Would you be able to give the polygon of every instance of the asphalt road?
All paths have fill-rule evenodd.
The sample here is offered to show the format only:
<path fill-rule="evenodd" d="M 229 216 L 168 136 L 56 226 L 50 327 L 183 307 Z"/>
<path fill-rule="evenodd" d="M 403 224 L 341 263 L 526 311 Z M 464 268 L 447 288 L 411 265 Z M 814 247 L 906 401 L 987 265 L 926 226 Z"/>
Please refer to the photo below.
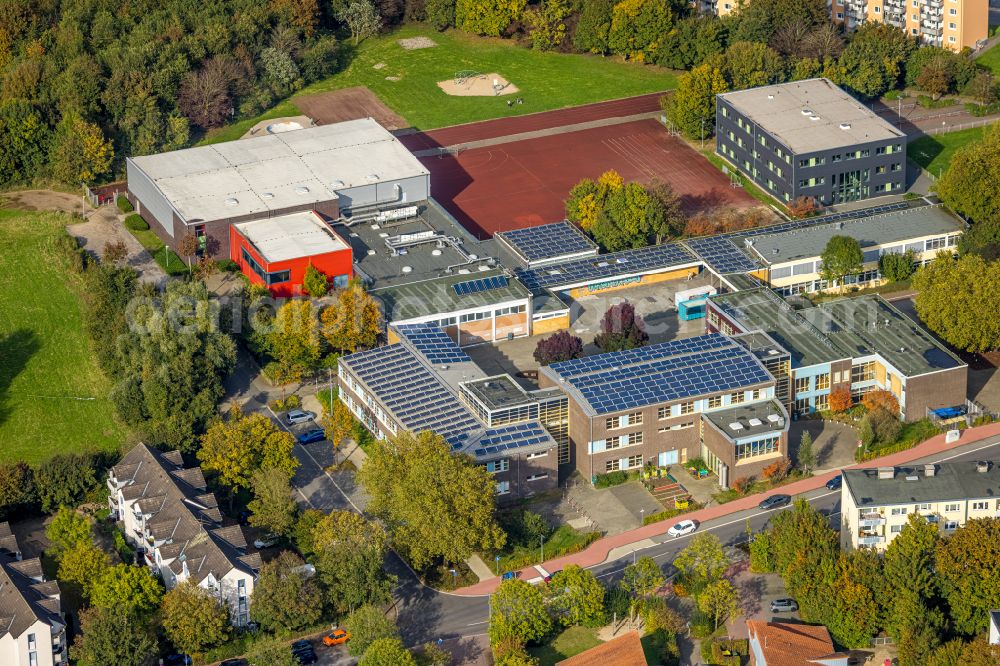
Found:
<path fill-rule="evenodd" d="M 488 597 L 465 597 L 434 590 L 423 585 L 402 560 L 392 552 L 387 563 L 388 570 L 398 577 L 399 583 L 395 593 L 398 625 L 406 642 L 411 645 L 437 639 L 474 636 L 486 633 L 488 610 Z M 296 445 L 295 452 L 302 464 L 293 481 L 303 501 L 314 508 L 326 511 L 363 508 L 363 499 L 356 488 L 340 475 L 334 476 L 324 471 L 323 451 L 329 451 L 329 446 L 319 443 L 306 446 Z M 669 574 L 671 561 L 689 542 L 691 535 L 677 538 L 659 537 L 652 539 L 656 544 L 592 567 L 593 573 L 605 583 L 617 580 L 624 568 L 637 557 L 650 556 Z M 745 540 L 748 520 L 751 530 L 760 531 L 767 527 L 772 517 L 785 508 L 766 511 L 746 510 L 700 525 L 698 532 L 711 531 L 727 546 L 734 546 Z M 971 461 L 996 458 L 1000 442 L 998 438 L 920 460 L 914 463 Z M 800 496 L 829 517 L 834 528 L 839 530 L 840 490 L 830 491 L 824 488 Z"/>

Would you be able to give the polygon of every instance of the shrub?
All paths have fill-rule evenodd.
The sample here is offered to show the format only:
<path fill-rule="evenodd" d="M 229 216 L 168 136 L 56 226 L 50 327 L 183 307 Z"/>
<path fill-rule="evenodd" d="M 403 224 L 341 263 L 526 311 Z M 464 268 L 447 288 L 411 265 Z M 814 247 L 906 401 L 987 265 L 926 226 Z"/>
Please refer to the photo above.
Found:
<path fill-rule="evenodd" d="M 116 200 L 117 207 L 121 213 L 126 214 L 134 212 L 134 208 L 125 195 L 119 195 Z"/>
<path fill-rule="evenodd" d="M 538 343 L 533 355 L 535 361 L 544 366 L 557 362 L 578 358 L 583 354 L 583 343 L 580 338 L 572 335 L 565 330 L 561 330 L 549 337 L 541 339 Z"/>
<path fill-rule="evenodd" d="M 66 233 L 55 238 L 55 248 L 57 253 L 62 259 L 67 267 L 72 271 L 78 274 L 82 274 L 87 269 L 90 264 L 90 256 L 80 247 L 76 238 Z"/>
<path fill-rule="evenodd" d="M 240 271 L 239 265 L 231 259 L 222 259 L 217 261 L 217 267 L 220 272 L 233 273 Z"/>
<path fill-rule="evenodd" d="M 753 485 L 753 479 L 750 477 L 742 477 L 732 482 L 731 487 L 734 491 L 740 495 L 745 495 L 749 492 Z"/>
<path fill-rule="evenodd" d="M 124 223 L 127 228 L 132 231 L 146 231 L 150 228 L 147 222 L 138 214 L 132 214 L 127 216 Z"/>
<path fill-rule="evenodd" d="M 302 407 L 301 406 L 301 399 L 297 394 L 292 394 L 285 397 L 273 400 L 268 406 L 275 412 L 283 412 Z"/>
<path fill-rule="evenodd" d="M 847 411 L 852 405 L 852 400 L 849 388 L 843 386 L 831 391 L 829 398 L 829 407 L 831 411 L 837 413 Z"/>
<path fill-rule="evenodd" d="M 862 404 L 870 413 L 878 409 L 882 409 L 895 416 L 899 414 L 899 404 L 897 399 L 894 394 L 887 390 L 882 389 L 867 392 L 862 399 Z"/>
<path fill-rule="evenodd" d="M 596 475 L 594 483 L 595 488 L 606 488 L 622 484 L 628 481 L 628 474 L 624 471 L 619 470 L 603 474 Z"/>
<path fill-rule="evenodd" d="M 791 464 L 790 460 L 786 459 L 781 459 L 769 465 L 762 470 L 762 476 L 773 482 L 778 482 L 784 479 L 790 470 Z"/>

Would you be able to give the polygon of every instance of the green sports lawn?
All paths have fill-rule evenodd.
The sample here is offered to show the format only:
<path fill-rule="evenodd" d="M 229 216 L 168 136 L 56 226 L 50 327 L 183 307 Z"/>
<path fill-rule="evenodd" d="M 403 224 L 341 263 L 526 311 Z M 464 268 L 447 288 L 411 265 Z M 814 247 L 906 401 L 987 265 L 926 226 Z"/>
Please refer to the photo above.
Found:
<path fill-rule="evenodd" d="M 923 136 L 909 143 L 907 147 L 908 157 L 918 164 L 936 177 L 946 171 L 956 151 L 966 145 L 982 138 L 986 127 L 978 127 L 930 136 Z"/>
<path fill-rule="evenodd" d="M 113 417 L 113 407 L 107 399 L 109 384 L 96 365 L 82 321 L 79 278 L 65 270 L 53 255 L 53 240 L 72 219 L 64 214 L 0 210 L 0 461 L 23 460 L 35 464 L 57 453 L 102 449 L 113 450 L 119 446 L 124 432 Z"/>
<path fill-rule="evenodd" d="M 976 59 L 976 63 L 988 68 L 996 75 L 1000 75 L 1000 45 L 995 45 L 986 51 Z M 993 26 L 991 26 L 992 31 Z"/>
<path fill-rule="evenodd" d="M 549 110 L 667 90 L 676 87 L 676 74 L 672 70 L 623 62 L 618 58 L 533 51 L 507 40 L 476 37 L 454 30 L 440 33 L 427 26 L 407 25 L 389 34 L 365 40 L 359 46 L 345 69 L 298 92 L 298 96 L 357 86 L 366 86 L 384 102 L 417 129 L 425 130 L 504 116 Z M 517 87 L 524 103 L 511 109 L 506 106 L 506 98 L 448 96 L 437 86 L 437 82 L 453 78 L 460 71 L 497 72 Z M 209 134 L 203 144 L 238 138 L 260 120 L 299 114 L 292 97 L 258 117 L 238 122 Z M 438 44 L 430 49 L 406 50 L 399 46 L 397 39 L 426 36 Z M 386 77 L 399 77 L 397 82 Z M 384 67 L 375 69 L 380 62 Z"/>

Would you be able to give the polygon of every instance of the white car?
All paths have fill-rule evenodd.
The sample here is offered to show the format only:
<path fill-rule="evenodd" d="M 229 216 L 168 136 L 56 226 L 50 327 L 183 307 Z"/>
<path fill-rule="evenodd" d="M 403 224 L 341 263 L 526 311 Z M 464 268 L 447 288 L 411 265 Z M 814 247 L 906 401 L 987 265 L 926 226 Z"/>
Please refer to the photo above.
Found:
<path fill-rule="evenodd" d="M 307 422 L 315 419 L 316 415 L 315 413 L 309 411 L 299 410 L 292 410 L 287 413 L 286 420 L 289 425 L 293 425 Z"/>
<path fill-rule="evenodd" d="M 257 538 L 254 542 L 254 547 L 259 550 L 271 547 L 278 543 L 279 537 L 273 534 L 268 534 Z"/>
<path fill-rule="evenodd" d="M 673 537 L 678 537 L 693 533 L 697 529 L 697 525 L 691 520 L 684 520 L 677 523 L 668 529 L 667 534 Z"/>

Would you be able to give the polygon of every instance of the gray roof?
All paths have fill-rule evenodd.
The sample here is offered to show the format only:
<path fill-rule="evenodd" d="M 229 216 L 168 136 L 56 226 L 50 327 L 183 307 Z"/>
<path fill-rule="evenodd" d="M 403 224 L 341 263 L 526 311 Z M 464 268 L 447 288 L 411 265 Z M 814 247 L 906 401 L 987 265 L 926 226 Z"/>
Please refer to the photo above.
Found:
<path fill-rule="evenodd" d="M 51 625 L 64 625 L 61 612 L 59 587 L 55 581 L 46 581 L 44 576 L 39 558 L 24 560 L 15 559 L 19 549 L 15 539 L 12 544 L 7 537 L 13 537 L 8 523 L 3 521 L 0 525 L 0 535 L 4 536 L 4 551 L 0 553 L 0 637 L 9 633 L 17 639 L 37 621 L 41 621 Z"/>
<path fill-rule="evenodd" d="M 832 236 L 845 236 L 857 240 L 862 249 L 899 243 L 921 237 L 954 233 L 964 231 L 965 224 L 938 204 L 884 213 L 869 217 L 795 229 L 773 234 L 763 234 L 753 237 L 751 248 L 768 265 L 779 264 L 800 259 L 820 257 Z"/>
<path fill-rule="evenodd" d="M 876 294 L 832 300 L 814 307 L 797 310 L 768 288 L 712 296 L 710 302 L 749 331 L 759 330 L 765 332 L 791 353 L 794 367 L 802 367 L 839 360 L 878 354 L 905 376 L 915 376 L 962 366 L 963 362 L 950 352 L 914 321 Z"/>
<path fill-rule="evenodd" d="M 266 262 L 278 262 L 329 253 L 348 249 L 346 242 L 338 236 L 315 211 L 301 211 L 295 213 L 233 225 L 256 249 Z"/>
<path fill-rule="evenodd" d="M 381 300 L 385 308 L 386 321 L 391 322 L 449 313 L 515 301 L 527 300 L 532 293 L 515 278 L 507 276 L 506 285 L 500 287 L 460 294 L 456 292 L 455 286 L 461 283 L 506 275 L 504 270 L 495 269 L 464 274 L 457 273 L 447 276 L 372 290 L 371 294 Z"/>
<path fill-rule="evenodd" d="M 768 433 L 787 431 L 789 424 L 789 419 L 783 406 L 776 399 L 763 402 L 753 403 L 703 413 L 705 417 L 729 439 L 739 439 L 761 435 Z"/>
<path fill-rule="evenodd" d="M 462 387 L 474 396 L 490 411 L 507 408 L 524 404 L 531 404 L 537 401 L 508 374 L 504 374 L 463 382 Z"/>
<path fill-rule="evenodd" d="M 893 468 L 893 478 L 879 478 L 879 468 L 847 469 L 843 471 L 843 483 L 858 507 L 892 505 L 1000 497 L 1000 467 L 992 463 L 986 472 L 977 471 L 977 462 L 970 462 L 934 464 L 934 476 L 927 476 L 923 466 Z"/>
<path fill-rule="evenodd" d="M 718 95 L 734 108 L 780 141 L 797 155 L 897 138 L 905 145 L 905 134 L 869 109 L 826 78 L 811 79 L 742 90 Z"/>
<path fill-rule="evenodd" d="M 181 554 L 193 580 L 197 583 L 213 573 L 218 579 L 235 568 L 252 575 L 259 569 L 260 560 L 245 552 L 247 544 L 240 525 L 225 525 L 214 494 L 208 492 L 200 468 L 185 468 L 177 452 L 162 453 L 142 443 L 132 448 L 111 471 L 114 478 L 130 487 L 143 488 L 137 501 L 145 513 L 152 514 L 146 524 L 151 533 L 169 543 L 161 547 L 161 554 L 179 558 L 168 565 L 178 574 L 182 568 Z"/>
<path fill-rule="evenodd" d="M 398 140 L 370 117 L 350 121 L 163 153 L 129 158 L 129 162 L 147 175 L 185 221 L 225 219 L 247 215 L 266 216 L 272 212 L 336 199 L 338 191 L 416 176 L 427 176 L 429 172 Z"/>

